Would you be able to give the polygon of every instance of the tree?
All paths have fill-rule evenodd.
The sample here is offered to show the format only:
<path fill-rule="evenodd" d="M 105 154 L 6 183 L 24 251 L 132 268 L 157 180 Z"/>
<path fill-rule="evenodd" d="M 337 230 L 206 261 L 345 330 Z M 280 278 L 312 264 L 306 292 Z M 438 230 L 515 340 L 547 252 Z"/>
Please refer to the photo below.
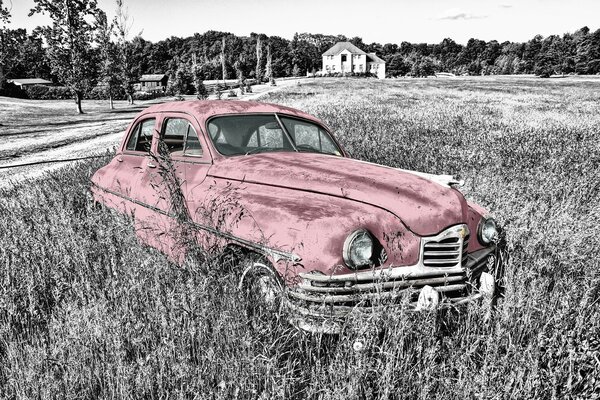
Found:
<path fill-rule="evenodd" d="M 87 20 L 95 20 L 98 10 L 96 0 L 34 0 L 36 6 L 30 11 L 30 15 L 37 13 L 48 13 L 53 25 L 44 28 L 44 34 L 46 38 L 48 47 L 47 51 L 52 71 L 65 86 L 69 88 L 74 95 L 78 113 L 82 113 L 81 102 L 84 95 L 95 85 L 97 76 L 96 65 L 92 44 L 94 40 L 94 27 Z"/>
<path fill-rule="evenodd" d="M 10 10 L 6 7 L 3 4 L 3 0 L 0 0 L 0 22 L 4 24 L 5 23 L 9 23 L 11 15 L 10 14 Z"/>
<path fill-rule="evenodd" d="M 261 39 L 260 35 L 256 35 L 256 59 L 257 59 L 256 63 L 255 78 L 258 84 L 259 82 L 260 84 L 262 77 L 261 61 L 262 57 L 262 46 Z"/>
<path fill-rule="evenodd" d="M 114 33 L 114 24 L 109 24 L 106 15 L 103 11 L 99 11 L 96 24 L 98 35 L 98 48 L 100 55 L 100 63 L 99 70 L 100 80 L 104 86 L 106 94 L 109 99 L 109 108 L 114 110 L 113 98 L 119 95 L 121 87 L 121 80 L 122 72 L 120 69 L 119 47 L 111 40 Z"/>
<path fill-rule="evenodd" d="M 139 81 L 141 73 L 140 66 L 140 58 L 142 55 L 138 48 L 143 47 L 142 38 L 138 34 L 133 41 L 129 41 L 129 35 L 132 25 L 128 12 L 124 4 L 123 0 L 116 0 L 117 8 L 115 19 L 113 23 L 117 32 L 118 44 L 120 79 L 120 84 L 127 95 L 129 104 L 134 104 L 133 95 L 135 91 L 134 84 Z"/>
<path fill-rule="evenodd" d="M 0 28 L 0 89 L 4 88 L 3 87 L 6 75 L 12 63 L 11 61 L 14 57 L 17 47 L 15 42 L 10 34 L 10 30 L 5 25 L 10 23 L 10 13 L 8 9 L 3 6 L 3 1 L 0 0 L 0 22 L 2 25 Z"/>
<path fill-rule="evenodd" d="M 193 80 L 196 93 L 198 99 L 204 99 L 208 98 L 208 92 L 203 82 L 205 78 L 205 74 L 202 66 L 195 63 L 193 67 Z"/>
<path fill-rule="evenodd" d="M 265 71 L 265 78 L 269 80 L 270 82 L 273 77 L 272 70 L 272 62 L 271 45 L 270 40 L 267 46 L 266 66 Z"/>
<path fill-rule="evenodd" d="M 172 87 L 176 94 L 180 96 L 193 93 L 194 89 L 192 72 L 191 72 L 188 64 L 181 62 L 174 75 L 174 79 L 172 83 Z"/>
<path fill-rule="evenodd" d="M 391 59 L 386 69 L 387 73 L 391 76 L 395 77 L 396 76 L 403 76 L 410 72 L 411 68 L 409 64 L 405 62 L 405 57 L 400 54 L 395 54 Z"/>
<path fill-rule="evenodd" d="M 413 64 L 411 72 L 414 76 L 421 77 L 426 77 L 435 74 L 435 62 L 431 57 L 427 56 L 425 57 L 421 57 Z"/>
<path fill-rule="evenodd" d="M 222 74 L 222 78 L 224 85 L 227 75 L 226 65 L 225 54 L 226 56 L 225 51 L 226 43 L 225 36 L 223 36 L 221 40 L 221 55 L 220 53 L 221 59 Z"/>

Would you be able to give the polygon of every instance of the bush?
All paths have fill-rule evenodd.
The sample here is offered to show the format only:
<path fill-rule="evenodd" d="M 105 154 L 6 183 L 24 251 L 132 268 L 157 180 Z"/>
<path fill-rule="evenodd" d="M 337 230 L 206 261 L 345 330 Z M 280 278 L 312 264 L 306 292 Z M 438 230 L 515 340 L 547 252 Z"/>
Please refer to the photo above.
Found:
<path fill-rule="evenodd" d="M 136 100 L 148 100 L 153 99 L 157 97 L 153 92 L 149 92 L 142 91 L 138 92 L 135 92 L 133 95 L 133 99 Z"/>
<path fill-rule="evenodd" d="M 107 87 L 101 86 L 96 86 L 84 96 L 88 99 L 97 100 L 108 100 L 108 92 Z M 122 88 L 118 88 L 113 95 L 113 100 L 124 100 L 128 98 L 125 92 Z"/>
<path fill-rule="evenodd" d="M 26 91 L 30 99 L 39 100 L 69 100 L 73 98 L 73 95 L 70 89 L 66 87 L 60 86 L 33 85 L 27 88 Z"/>

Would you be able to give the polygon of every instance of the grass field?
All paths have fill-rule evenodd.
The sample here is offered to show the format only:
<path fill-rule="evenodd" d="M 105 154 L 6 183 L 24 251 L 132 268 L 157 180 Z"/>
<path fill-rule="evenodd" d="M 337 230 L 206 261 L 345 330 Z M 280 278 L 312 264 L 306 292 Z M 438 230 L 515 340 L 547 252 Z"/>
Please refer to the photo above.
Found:
<path fill-rule="evenodd" d="M 506 230 L 509 258 L 507 265 L 506 292 L 490 321 L 482 307 L 474 305 L 462 312 L 386 314 L 377 322 L 386 328 L 377 334 L 371 321 L 353 321 L 339 337 L 302 333 L 282 322 L 261 330 L 252 330 L 233 281 L 213 259 L 176 266 L 155 251 L 138 244 L 130 220 L 93 208 L 86 197 L 89 176 L 107 160 L 99 160 L 56 171 L 39 180 L 0 190 L 0 398 L 255 398 L 378 399 L 417 398 L 583 398 L 600 398 L 600 160 L 600 80 L 562 80 L 470 78 L 450 80 L 314 80 L 267 95 L 262 100 L 298 107 L 323 119 L 355 158 L 424 172 L 457 174 L 465 179 L 464 195 L 491 210 Z M 354 341 L 364 340 L 364 351 L 353 351 Z"/>

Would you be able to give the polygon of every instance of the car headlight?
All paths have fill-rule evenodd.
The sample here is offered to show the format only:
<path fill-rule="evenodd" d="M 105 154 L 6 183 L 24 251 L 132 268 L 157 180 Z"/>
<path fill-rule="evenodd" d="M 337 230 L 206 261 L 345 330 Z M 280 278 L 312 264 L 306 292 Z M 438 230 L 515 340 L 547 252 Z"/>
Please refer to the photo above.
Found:
<path fill-rule="evenodd" d="M 343 250 L 343 257 L 347 266 L 354 269 L 364 266 L 370 265 L 372 262 L 373 249 L 374 245 L 373 240 L 369 232 L 363 229 L 360 229 L 350 234 L 345 240 Z"/>
<path fill-rule="evenodd" d="M 478 229 L 478 238 L 481 243 L 485 245 L 488 245 L 493 242 L 497 240 L 498 236 L 498 230 L 496 222 L 493 218 L 482 218 L 479 224 Z"/>

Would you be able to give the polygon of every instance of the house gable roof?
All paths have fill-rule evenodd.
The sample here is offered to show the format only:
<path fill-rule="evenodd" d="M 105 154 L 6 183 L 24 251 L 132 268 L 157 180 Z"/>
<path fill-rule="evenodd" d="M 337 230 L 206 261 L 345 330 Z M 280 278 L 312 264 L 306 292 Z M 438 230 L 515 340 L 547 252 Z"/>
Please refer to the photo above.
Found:
<path fill-rule="evenodd" d="M 338 42 L 332 47 L 324 53 L 321 55 L 326 56 L 337 55 L 343 51 L 346 50 L 353 54 L 358 54 L 365 55 L 366 53 L 351 43 L 349 42 Z"/>
<path fill-rule="evenodd" d="M 165 74 L 144 74 L 146 75 L 142 75 L 140 79 L 140 82 L 158 82 L 163 80 L 166 76 Z"/>
<path fill-rule="evenodd" d="M 385 61 L 377 56 L 376 57 L 375 53 L 368 53 L 367 56 L 367 62 L 370 62 L 378 64 L 385 64 Z"/>
<path fill-rule="evenodd" d="M 18 78 L 14 79 L 9 79 L 6 81 L 19 85 L 32 85 L 36 84 L 43 85 L 52 84 L 52 82 L 41 78 Z"/>

